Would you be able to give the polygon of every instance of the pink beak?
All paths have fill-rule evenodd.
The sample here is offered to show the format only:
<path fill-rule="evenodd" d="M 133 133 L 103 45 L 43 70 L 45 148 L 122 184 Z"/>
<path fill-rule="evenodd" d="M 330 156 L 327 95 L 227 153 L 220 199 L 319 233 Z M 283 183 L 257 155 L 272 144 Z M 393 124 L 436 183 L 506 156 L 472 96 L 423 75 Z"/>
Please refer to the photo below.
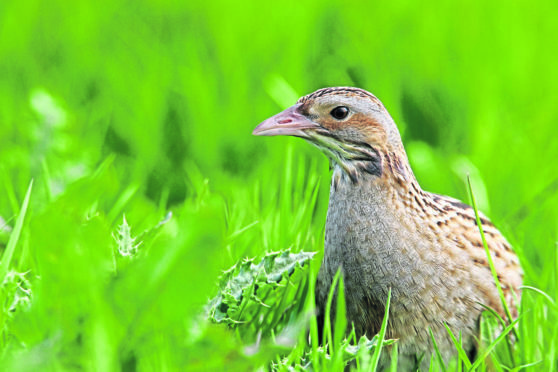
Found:
<path fill-rule="evenodd" d="M 308 137 L 305 130 L 308 129 L 315 129 L 320 127 L 320 125 L 312 121 L 305 116 L 296 111 L 299 105 L 295 105 L 267 119 L 257 126 L 253 131 L 252 135 L 264 136 L 287 135 L 301 137 Z"/>

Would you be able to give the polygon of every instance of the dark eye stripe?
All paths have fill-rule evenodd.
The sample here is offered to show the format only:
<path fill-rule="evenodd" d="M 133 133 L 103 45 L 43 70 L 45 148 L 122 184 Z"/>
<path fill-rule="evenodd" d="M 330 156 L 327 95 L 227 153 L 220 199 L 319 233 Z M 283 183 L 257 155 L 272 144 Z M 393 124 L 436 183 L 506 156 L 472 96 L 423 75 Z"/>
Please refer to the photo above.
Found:
<path fill-rule="evenodd" d="M 339 107 L 335 107 L 330 113 L 331 116 L 336 119 L 339 120 L 345 119 L 348 116 L 349 110 L 346 106 L 337 106 Z"/>

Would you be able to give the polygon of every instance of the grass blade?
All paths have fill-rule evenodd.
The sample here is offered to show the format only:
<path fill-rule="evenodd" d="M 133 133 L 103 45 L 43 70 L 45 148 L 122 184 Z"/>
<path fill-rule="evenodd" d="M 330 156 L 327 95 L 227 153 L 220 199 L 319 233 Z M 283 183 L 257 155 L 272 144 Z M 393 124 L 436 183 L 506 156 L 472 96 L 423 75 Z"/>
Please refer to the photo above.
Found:
<path fill-rule="evenodd" d="M 442 371 L 445 372 L 447 368 L 444 362 L 436 342 L 435 338 L 431 329 L 432 328 L 429 328 L 429 332 L 432 340 L 435 351 L 436 356 L 440 364 Z"/>
<path fill-rule="evenodd" d="M 315 290 L 316 276 L 314 266 L 310 262 L 308 279 L 309 283 L 309 289 L 306 306 L 307 312 L 311 313 L 310 324 L 311 350 L 312 350 L 311 355 L 312 364 L 316 370 L 320 370 L 320 366 L 319 362 L 318 351 L 319 344 L 318 327 L 316 312 L 315 299 Z"/>
<path fill-rule="evenodd" d="M 515 326 L 521 318 L 520 316 L 506 327 L 502 332 L 483 352 L 469 368 L 469 370 L 473 370 L 477 368 L 485 359 L 489 354 L 496 346 L 503 339 L 513 330 Z"/>
<path fill-rule="evenodd" d="M 139 188 L 139 185 L 130 185 L 125 191 L 121 193 L 117 200 L 114 204 L 112 208 L 108 213 L 107 218 L 111 225 L 115 222 L 117 218 L 121 211 L 124 207 L 136 193 Z"/>
<path fill-rule="evenodd" d="M 398 343 L 394 343 L 392 347 L 391 359 L 390 372 L 395 372 L 397 371 L 398 355 Z"/>
<path fill-rule="evenodd" d="M 337 290 L 336 312 L 335 314 L 334 333 L 333 338 L 335 354 L 333 356 L 334 361 L 333 365 L 335 369 L 340 368 L 342 369 L 343 358 L 343 354 L 341 348 L 344 338 L 346 334 L 347 326 L 346 307 L 343 276 L 340 276 L 339 278 Z"/>
<path fill-rule="evenodd" d="M 332 282 L 328 295 L 324 317 L 323 339 L 328 346 L 330 355 L 334 353 L 333 337 L 331 327 L 331 310 L 334 294 L 341 274 L 341 270 L 339 268 Z"/>
<path fill-rule="evenodd" d="M 478 211 L 478 210 L 472 189 L 470 178 L 471 177 L 467 176 L 468 188 L 474 211 L 477 224 L 481 237 L 481 238 L 489 264 L 493 279 L 496 285 L 503 308 L 509 321 L 512 322 L 512 317 L 507 303 L 500 283 L 498 277 L 486 239 Z M 519 340 L 519 336 L 515 329 L 512 330 L 517 340 Z"/>
<path fill-rule="evenodd" d="M 523 286 L 518 287 L 521 289 L 527 289 L 535 292 L 541 295 L 551 304 L 553 308 L 558 309 L 558 305 L 556 303 L 548 294 L 541 290 L 535 287 L 523 285 Z"/>
<path fill-rule="evenodd" d="M 19 239 L 29 202 L 31 192 L 33 184 L 33 181 L 31 181 L 28 188 L 14 228 L 11 234 L 7 245 L 1 260 L 0 265 L 0 283 L 1 285 L 4 281 L 8 272 L 15 248 L 16 245 Z"/>
<path fill-rule="evenodd" d="M 380 329 L 378 342 L 373 354 L 370 367 L 370 371 L 376 371 L 378 365 L 385 336 L 388 322 L 391 297 L 391 287 L 388 292 L 388 295 L 386 303 L 384 318 L 382 322 L 381 329 Z"/>
<path fill-rule="evenodd" d="M 488 306 L 484 305 L 485 304 L 477 303 L 481 306 L 487 311 L 495 317 L 499 321 L 500 325 L 504 328 L 506 327 L 506 324 L 503 318 L 493 309 Z M 511 360 L 513 364 L 515 364 L 515 360 L 514 356 L 513 349 L 511 342 L 509 338 L 506 338 L 507 349 Z"/>
<path fill-rule="evenodd" d="M 466 353 L 463 349 L 460 342 L 458 341 L 449 327 L 447 323 L 444 322 L 444 325 L 458 352 L 459 356 L 461 360 L 465 365 L 468 370 L 470 369 L 472 364 L 471 363 Z"/>
<path fill-rule="evenodd" d="M 53 192 L 51 186 L 51 180 L 49 168 L 47 163 L 45 159 L 44 158 L 41 162 L 43 173 L 43 181 L 45 189 L 46 198 L 48 202 L 52 201 L 53 197 Z"/>

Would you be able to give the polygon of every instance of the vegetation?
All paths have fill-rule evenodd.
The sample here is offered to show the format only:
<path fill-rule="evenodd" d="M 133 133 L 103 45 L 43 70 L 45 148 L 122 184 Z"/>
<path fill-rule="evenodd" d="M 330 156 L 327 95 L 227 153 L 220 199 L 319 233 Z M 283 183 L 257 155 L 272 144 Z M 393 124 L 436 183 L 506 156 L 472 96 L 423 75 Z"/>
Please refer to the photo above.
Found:
<path fill-rule="evenodd" d="M 323 233 L 329 186 L 328 162 L 317 150 L 295 138 L 254 138 L 250 132 L 261 120 L 294 103 L 299 96 L 324 86 L 351 85 L 371 90 L 384 102 L 399 126 L 412 166 L 423 188 L 469 201 L 466 177 L 469 173 L 478 206 L 505 233 L 520 257 L 525 276 L 521 316 L 515 326 L 516 342 L 493 341 L 498 320 L 487 312 L 479 361 L 462 360 L 446 367 L 435 358 L 433 370 L 469 368 L 504 370 L 556 370 L 558 362 L 558 176 L 556 131 L 558 74 L 555 69 L 558 7 L 551 1 L 512 4 L 503 1 L 346 3 L 342 5 L 329 1 L 261 3 L 146 1 L 7 1 L 0 4 L 0 370 L 28 371 L 45 370 L 286 370 L 290 369 L 341 370 L 346 362 L 358 370 L 373 370 L 382 353 L 395 353 L 398 344 L 378 336 L 371 340 L 331 333 L 327 347 L 319 346 L 313 306 L 313 286 L 323 252 Z M 228 297 L 218 322 L 210 307 L 243 268 L 256 274 L 249 286 L 241 288 L 252 297 Z M 275 265 L 280 258 L 289 261 L 272 280 L 259 276 L 258 265 Z M 334 327 L 342 329 L 347 321 L 339 316 Z M 342 314 L 342 295 L 336 305 Z"/>

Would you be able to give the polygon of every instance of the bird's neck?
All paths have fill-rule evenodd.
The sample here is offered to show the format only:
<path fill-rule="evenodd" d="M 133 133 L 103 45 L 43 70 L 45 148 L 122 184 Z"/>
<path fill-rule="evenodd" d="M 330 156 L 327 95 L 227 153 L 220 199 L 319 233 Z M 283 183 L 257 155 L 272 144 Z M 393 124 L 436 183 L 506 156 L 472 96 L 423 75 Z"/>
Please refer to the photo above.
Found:
<path fill-rule="evenodd" d="M 375 150 L 374 155 L 365 159 L 348 161 L 341 163 L 334 163 L 333 166 L 334 171 L 332 177 L 332 192 L 335 192 L 338 188 L 342 188 L 346 190 L 370 190 L 372 193 L 380 190 L 389 191 L 392 197 L 407 199 L 416 195 L 421 197 L 425 194 L 420 187 L 415 177 L 409 164 L 408 159 L 402 147 L 396 150 L 383 148 L 381 151 Z"/>
<path fill-rule="evenodd" d="M 338 165 L 334 168 L 326 223 L 325 260 L 330 262 L 331 267 L 337 267 L 340 261 L 350 266 L 354 264 L 344 261 L 346 256 L 354 254 L 352 252 L 373 257 L 372 261 L 378 263 L 378 268 L 387 267 L 392 263 L 394 253 L 404 267 L 414 267 L 421 264 L 414 252 L 422 243 L 408 241 L 409 237 L 416 236 L 418 231 L 429 235 L 428 227 L 421 225 L 418 216 L 425 217 L 429 212 L 427 207 L 431 197 L 420 188 L 408 164 L 399 159 L 399 163 L 392 157 L 383 157 L 382 176 L 359 173 L 357 182 L 353 182 Z M 357 264 L 351 269 L 347 266 L 347 270 L 354 270 L 357 277 L 361 266 Z M 390 281 L 386 285 L 394 283 Z"/>

